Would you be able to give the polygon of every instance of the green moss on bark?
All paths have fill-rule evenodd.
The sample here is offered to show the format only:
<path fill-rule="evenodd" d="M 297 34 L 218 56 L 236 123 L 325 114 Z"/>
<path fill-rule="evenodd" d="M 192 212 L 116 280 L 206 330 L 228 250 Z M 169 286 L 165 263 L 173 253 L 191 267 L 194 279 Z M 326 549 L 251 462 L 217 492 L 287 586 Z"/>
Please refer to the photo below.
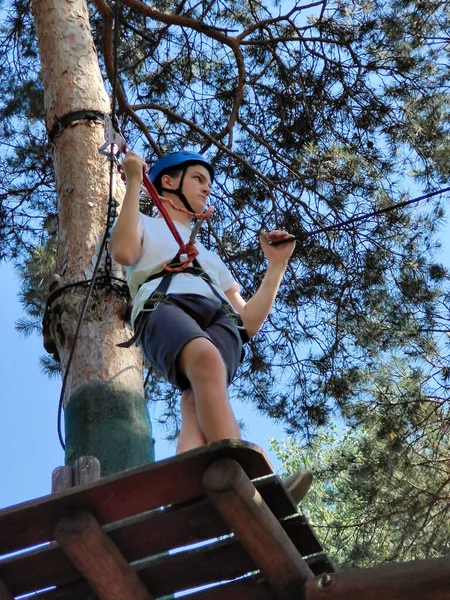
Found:
<path fill-rule="evenodd" d="M 154 443 L 151 426 L 144 398 L 121 387 L 105 382 L 91 382 L 77 389 L 68 402 L 65 413 L 66 464 L 71 466 L 78 457 L 88 455 L 97 457 L 101 464 L 101 475 L 105 476 L 154 461 Z"/>

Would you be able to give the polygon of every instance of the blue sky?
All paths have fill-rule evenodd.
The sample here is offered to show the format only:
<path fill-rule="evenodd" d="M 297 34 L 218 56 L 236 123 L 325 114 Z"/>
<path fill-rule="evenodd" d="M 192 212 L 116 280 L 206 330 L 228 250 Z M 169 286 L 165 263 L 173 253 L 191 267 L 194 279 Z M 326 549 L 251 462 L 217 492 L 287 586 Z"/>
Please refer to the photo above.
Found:
<path fill-rule="evenodd" d="M 1 297 L 0 330 L 0 508 L 12 505 L 48 494 L 50 490 L 52 469 L 64 463 L 64 456 L 57 437 L 56 417 L 60 391 L 60 380 L 50 380 L 41 373 L 38 362 L 44 351 L 41 337 L 37 335 L 27 338 L 21 336 L 15 331 L 14 322 L 24 314 L 17 298 L 20 283 L 10 264 L 0 263 Z M 269 449 L 269 437 L 285 438 L 283 427 L 258 414 L 251 406 L 234 401 L 235 415 L 246 423 L 244 438 L 260 445 L 266 452 L 275 468 L 281 467 L 276 457 Z M 165 431 L 155 426 L 154 435 L 156 442 L 156 460 L 174 455 L 174 447 L 165 440 Z M 450 268 L 450 227 L 448 223 L 439 236 L 443 245 L 443 250 L 438 260 Z"/>

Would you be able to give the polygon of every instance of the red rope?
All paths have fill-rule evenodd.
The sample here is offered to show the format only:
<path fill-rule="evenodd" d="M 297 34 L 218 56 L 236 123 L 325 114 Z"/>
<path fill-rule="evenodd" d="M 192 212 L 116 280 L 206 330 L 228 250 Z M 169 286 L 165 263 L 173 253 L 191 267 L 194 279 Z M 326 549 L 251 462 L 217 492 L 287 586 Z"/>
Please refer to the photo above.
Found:
<path fill-rule="evenodd" d="M 180 261 L 183 254 L 187 257 L 177 265 L 171 266 L 171 261 L 166 262 L 163 266 L 163 270 L 174 273 L 182 271 L 189 266 L 199 253 L 195 245 L 195 240 L 189 241 L 186 244 L 181 237 L 172 219 L 164 206 L 164 202 L 168 203 L 175 209 L 185 213 L 197 219 L 207 219 L 212 215 L 213 209 L 211 206 L 206 212 L 200 214 L 194 213 L 182 208 L 176 207 L 170 199 L 161 199 L 153 184 L 148 177 L 144 166 L 143 173 L 143 184 L 151 198 L 160 212 L 179 246 Z"/>
<path fill-rule="evenodd" d="M 171 232 L 178 244 L 180 248 L 180 253 L 187 254 L 186 249 L 186 245 L 180 235 L 173 221 L 167 211 L 156 189 L 153 184 L 149 179 L 146 172 L 145 168 L 144 166 L 143 173 L 143 184 L 150 196 L 156 206 L 163 217 Z"/>
<path fill-rule="evenodd" d="M 163 270 L 174 273 L 180 272 L 184 270 L 199 254 L 194 242 L 190 241 L 184 245 L 183 249 L 180 248 L 180 253 L 182 257 L 183 253 L 188 258 L 177 265 L 171 265 L 171 261 L 166 262 L 163 266 Z"/>
<path fill-rule="evenodd" d="M 163 269 L 169 272 L 179 272 L 187 268 L 198 255 L 198 251 L 195 246 L 195 241 L 184 242 L 172 219 L 164 206 L 164 202 L 168 203 L 175 209 L 190 215 L 194 218 L 203 220 L 209 218 L 214 210 L 211 206 L 205 213 L 193 213 L 183 208 L 176 207 L 170 199 L 162 199 L 159 195 L 155 187 L 148 177 L 145 166 L 143 169 L 143 177 L 142 182 L 152 200 L 162 216 L 179 247 L 179 256 L 186 255 L 186 259 L 175 266 L 170 266 L 171 260 L 163 265 Z M 125 144 L 120 150 L 125 154 L 127 153 L 127 148 Z M 124 177 L 122 172 L 122 179 Z"/>
<path fill-rule="evenodd" d="M 190 216 L 196 219 L 200 219 L 204 220 L 209 219 L 212 214 L 214 210 L 212 206 L 209 207 L 207 211 L 200 213 L 195 213 L 186 209 L 187 208 L 176 206 L 172 200 L 168 198 L 163 197 L 162 200 L 164 203 L 168 203 L 174 210 L 181 212 Z"/>

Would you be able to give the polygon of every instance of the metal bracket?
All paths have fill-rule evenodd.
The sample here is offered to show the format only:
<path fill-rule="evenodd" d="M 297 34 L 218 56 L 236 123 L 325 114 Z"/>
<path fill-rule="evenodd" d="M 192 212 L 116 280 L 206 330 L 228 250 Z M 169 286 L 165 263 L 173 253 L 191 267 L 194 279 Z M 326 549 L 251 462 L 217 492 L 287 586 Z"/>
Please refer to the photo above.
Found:
<path fill-rule="evenodd" d="M 126 143 L 124 138 L 120 132 L 115 129 L 111 117 L 107 114 L 105 114 L 105 142 L 99 149 L 99 153 L 105 156 L 114 162 L 118 162 L 118 154 L 121 152 L 126 152 Z M 117 151 L 115 151 L 115 147 L 117 147 Z"/>

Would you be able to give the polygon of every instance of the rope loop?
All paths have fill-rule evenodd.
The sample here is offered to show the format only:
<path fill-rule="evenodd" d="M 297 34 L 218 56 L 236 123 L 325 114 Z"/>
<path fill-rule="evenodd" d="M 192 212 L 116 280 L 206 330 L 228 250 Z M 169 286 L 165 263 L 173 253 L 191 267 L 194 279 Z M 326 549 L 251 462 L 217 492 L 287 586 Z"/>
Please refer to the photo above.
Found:
<path fill-rule="evenodd" d="M 168 204 L 175 210 L 186 214 L 195 219 L 199 219 L 203 221 L 209 219 L 212 215 L 215 209 L 210 205 L 207 210 L 201 213 L 192 212 L 187 209 L 183 207 L 176 206 L 172 200 L 168 198 L 164 197 L 160 197 L 164 203 Z"/>
<path fill-rule="evenodd" d="M 181 262 L 177 263 L 173 260 L 166 262 L 163 266 L 163 270 L 172 273 L 178 273 L 184 270 L 192 263 L 199 253 L 195 245 L 195 241 L 190 241 L 185 244 L 181 246 L 176 258 Z M 182 255 L 187 257 L 183 260 L 181 260 Z"/>

